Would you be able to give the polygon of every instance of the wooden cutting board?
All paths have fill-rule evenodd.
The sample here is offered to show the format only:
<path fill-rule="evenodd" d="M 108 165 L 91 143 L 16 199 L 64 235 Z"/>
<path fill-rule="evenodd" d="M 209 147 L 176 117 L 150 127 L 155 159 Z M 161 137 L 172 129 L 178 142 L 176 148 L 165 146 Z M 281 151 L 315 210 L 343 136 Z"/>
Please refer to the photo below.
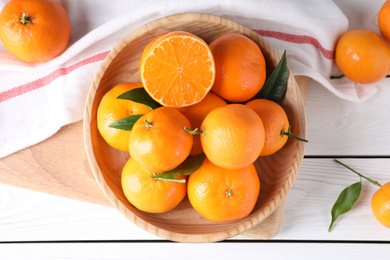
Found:
<path fill-rule="evenodd" d="M 56 134 L 42 142 L 0 159 L 0 183 L 42 192 L 69 198 L 88 202 L 108 206 L 112 206 L 101 191 L 94 178 L 89 165 L 84 148 L 83 133 L 83 125 L 81 121 L 62 127 Z M 283 217 L 285 200 L 283 201 L 275 211 L 269 217 L 254 228 L 243 233 L 244 236 L 260 239 L 269 239 L 277 235 L 279 232 Z M 308 89 L 309 78 L 297 76 L 296 79 L 300 87 L 305 101 Z"/>

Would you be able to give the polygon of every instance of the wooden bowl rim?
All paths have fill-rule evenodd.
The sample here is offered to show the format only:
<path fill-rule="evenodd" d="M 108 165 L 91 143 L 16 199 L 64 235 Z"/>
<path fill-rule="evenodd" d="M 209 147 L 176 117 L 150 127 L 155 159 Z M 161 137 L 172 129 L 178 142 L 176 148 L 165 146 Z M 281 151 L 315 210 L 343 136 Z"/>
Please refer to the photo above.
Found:
<path fill-rule="evenodd" d="M 189 20 L 195 21 L 199 20 L 206 21 L 211 17 L 218 20 L 225 24 L 231 23 L 244 29 L 262 39 L 262 37 L 249 28 L 230 19 L 215 15 L 200 13 L 180 13 L 156 19 L 141 26 L 124 37 L 109 53 L 100 65 L 88 91 L 84 113 L 83 131 L 84 139 L 84 144 L 88 161 L 94 176 L 100 188 L 107 198 L 116 209 L 138 226 L 157 236 L 174 241 L 181 242 L 211 242 L 220 241 L 237 235 L 255 226 L 268 217 L 277 207 L 279 203 L 287 194 L 291 188 L 296 178 L 298 173 L 289 175 L 283 186 L 282 193 L 274 197 L 261 214 L 251 216 L 251 217 L 231 228 L 223 231 L 212 232 L 208 232 L 204 234 L 189 234 L 164 230 L 138 217 L 125 206 L 115 195 L 109 187 L 100 170 L 93 150 L 91 134 L 91 112 L 96 92 L 100 84 L 102 77 L 112 61 L 128 43 L 150 29 L 158 25 L 163 21 L 176 20 L 174 21 Z M 299 118 L 300 134 L 302 138 L 306 138 L 306 119 L 304 113 L 304 109 L 299 111 L 303 114 Z M 289 68 L 290 73 L 288 86 L 295 85 L 293 89 L 296 93 L 302 97 L 297 83 Z M 299 142 L 298 148 L 301 152 L 302 159 L 298 160 L 298 165 L 295 165 L 299 171 L 303 158 L 305 143 Z M 304 101 L 299 97 L 297 107 L 304 107 Z M 268 42 L 264 40 L 268 48 L 275 49 Z M 132 217 L 128 217 L 129 212 Z"/>

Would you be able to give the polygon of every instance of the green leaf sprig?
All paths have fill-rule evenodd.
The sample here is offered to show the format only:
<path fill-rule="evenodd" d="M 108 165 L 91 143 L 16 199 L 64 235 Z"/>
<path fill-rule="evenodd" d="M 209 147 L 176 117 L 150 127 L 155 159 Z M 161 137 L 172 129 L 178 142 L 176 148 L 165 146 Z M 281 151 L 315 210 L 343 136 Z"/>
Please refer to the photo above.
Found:
<path fill-rule="evenodd" d="M 359 173 L 350 167 L 339 161 L 339 160 L 335 159 L 335 162 L 343 166 L 356 174 L 360 177 L 360 181 L 353 184 L 345 188 L 340 194 L 338 198 L 332 208 L 331 213 L 332 219 L 329 227 L 328 232 L 330 232 L 337 218 L 341 215 L 349 211 L 354 205 L 358 199 L 360 195 L 362 187 L 362 177 L 377 186 L 381 187 L 382 185 L 375 181 Z"/>
<path fill-rule="evenodd" d="M 152 110 L 162 106 L 160 104 L 151 98 L 144 88 L 140 87 L 142 88 L 135 88 L 128 91 L 118 96 L 117 99 L 128 100 L 133 102 L 140 103 L 146 106 Z M 109 127 L 127 131 L 131 131 L 135 122 L 143 115 L 131 115 L 131 116 L 123 118 L 109 125 Z"/>
<path fill-rule="evenodd" d="M 182 163 L 174 169 L 170 171 L 165 172 L 156 174 L 153 177 L 154 179 L 159 180 L 178 182 L 185 183 L 185 180 L 183 179 L 180 180 L 176 179 L 178 176 L 183 175 L 187 176 L 199 169 L 203 163 L 206 154 L 202 153 L 201 154 L 194 156 L 190 156 Z"/>
<path fill-rule="evenodd" d="M 289 73 L 287 65 L 286 51 L 285 50 L 279 62 L 264 84 L 260 91 L 255 95 L 254 99 L 266 99 L 271 100 L 275 102 L 279 102 L 286 90 L 288 85 Z"/>

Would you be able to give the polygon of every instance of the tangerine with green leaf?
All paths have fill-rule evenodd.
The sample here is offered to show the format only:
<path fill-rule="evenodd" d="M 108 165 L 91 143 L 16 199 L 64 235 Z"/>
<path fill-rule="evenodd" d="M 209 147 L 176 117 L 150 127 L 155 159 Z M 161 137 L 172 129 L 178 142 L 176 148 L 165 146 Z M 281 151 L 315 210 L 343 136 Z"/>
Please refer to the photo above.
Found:
<path fill-rule="evenodd" d="M 171 210 L 177 206 L 183 199 L 186 195 L 187 191 L 187 186 L 185 182 L 187 177 L 182 175 L 175 178 L 177 181 L 184 180 L 184 182 L 178 182 L 159 180 L 153 179 L 154 173 L 146 169 L 133 158 L 130 158 L 125 165 L 122 171 L 121 180 L 121 185 L 125 196 L 132 205 L 140 210 L 151 213 L 163 213 Z"/>
<path fill-rule="evenodd" d="M 147 113 L 152 110 L 143 104 L 126 100 L 117 99 L 118 96 L 130 90 L 142 87 L 142 84 L 138 83 L 123 83 L 115 86 L 104 95 L 99 104 L 97 111 L 97 125 L 99 132 L 103 138 L 110 146 L 123 151 L 129 151 L 129 143 L 131 131 L 112 127 L 113 124 L 122 119 L 135 115 L 142 115 Z"/>

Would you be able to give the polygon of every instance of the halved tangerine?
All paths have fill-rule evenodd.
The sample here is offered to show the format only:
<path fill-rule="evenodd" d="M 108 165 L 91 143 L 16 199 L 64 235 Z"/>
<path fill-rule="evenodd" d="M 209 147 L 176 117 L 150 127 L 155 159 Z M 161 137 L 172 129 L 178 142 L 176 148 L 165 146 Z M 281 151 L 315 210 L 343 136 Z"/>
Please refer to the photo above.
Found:
<path fill-rule="evenodd" d="M 207 43 L 202 39 L 197 36 L 187 32 L 176 31 L 163 34 L 152 40 L 145 48 L 141 57 L 140 70 L 141 78 L 145 89 L 152 98 L 164 106 L 177 107 L 184 107 L 200 102 L 207 94 L 213 85 L 215 78 L 215 65 L 212 53 Z"/>

